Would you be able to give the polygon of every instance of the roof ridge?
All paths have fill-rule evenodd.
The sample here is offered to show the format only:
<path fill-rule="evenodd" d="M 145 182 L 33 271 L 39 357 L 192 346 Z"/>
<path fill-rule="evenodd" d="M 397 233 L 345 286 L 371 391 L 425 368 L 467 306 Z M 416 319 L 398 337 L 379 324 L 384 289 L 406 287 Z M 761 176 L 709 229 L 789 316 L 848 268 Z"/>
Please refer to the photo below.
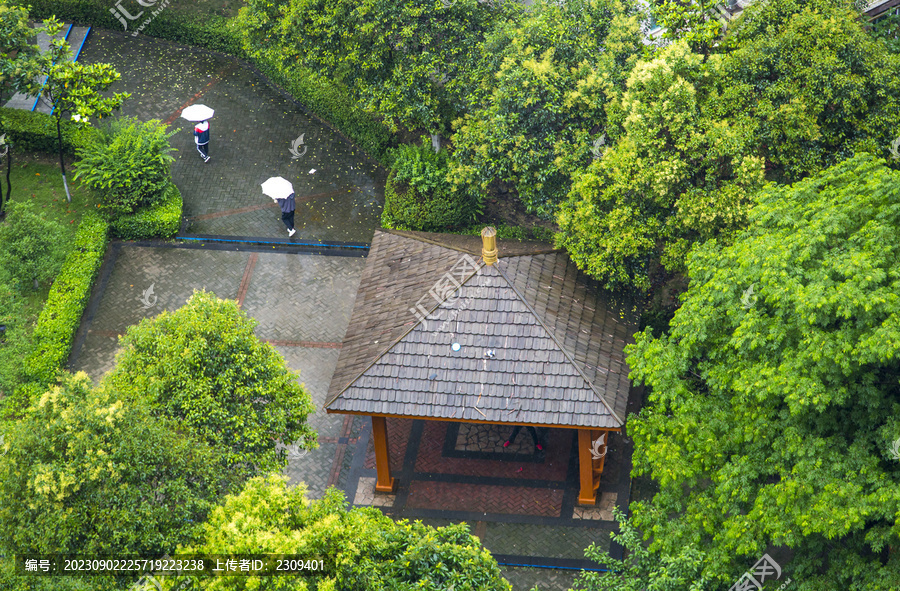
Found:
<path fill-rule="evenodd" d="M 338 400 L 345 391 L 349 388 L 373 366 L 387 354 L 411 332 L 414 330 L 449 298 L 447 295 L 433 307 L 429 309 L 428 314 L 414 323 L 396 339 L 383 351 L 379 354 L 352 379 L 330 400 L 325 403 L 324 408 Z M 486 266 L 483 262 L 454 290 L 449 295 L 455 294 L 475 276 L 478 275 L 482 268 Z M 432 244 L 436 246 L 445 247 L 440 244 Z M 480 258 L 475 262 L 477 263 L 482 260 Z M 399 234 L 394 234 L 403 237 L 405 237 Z"/>
<path fill-rule="evenodd" d="M 474 256 L 480 256 L 478 249 L 470 250 L 462 247 L 449 244 L 436 239 L 431 239 L 420 234 L 430 234 L 445 235 L 445 233 L 438 233 L 380 228 L 379 231 L 401 237 L 418 241 L 458 252 L 462 252 Z M 506 253 L 497 256 L 500 258 L 506 258 L 532 256 L 539 254 L 550 254 L 563 251 L 543 241 L 539 240 L 516 240 L 514 241 L 503 241 L 504 248 L 509 243 L 517 243 L 521 244 L 523 242 L 545 244 L 548 246 L 544 249 L 538 249 L 533 252 L 513 253 Z M 451 236 L 457 236 L 476 240 L 480 236 L 464 234 L 451 234 Z M 502 241 L 497 240 L 498 248 L 500 247 Z"/>
<path fill-rule="evenodd" d="M 527 308 L 550 337 L 573 367 L 575 368 L 578 373 L 615 419 L 619 422 L 619 427 L 624 426 L 625 422 L 615 411 L 606 399 L 597 389 L 594 384 L 586 375 L 580 365 L 558 339 L 554 331 L 549 328 L 544 322 L 540 315 L 525 297 L 515 286 L 513 281 L 509 278 L 504 270 L 497 266 L 497 270 L 520 300 Z"/>

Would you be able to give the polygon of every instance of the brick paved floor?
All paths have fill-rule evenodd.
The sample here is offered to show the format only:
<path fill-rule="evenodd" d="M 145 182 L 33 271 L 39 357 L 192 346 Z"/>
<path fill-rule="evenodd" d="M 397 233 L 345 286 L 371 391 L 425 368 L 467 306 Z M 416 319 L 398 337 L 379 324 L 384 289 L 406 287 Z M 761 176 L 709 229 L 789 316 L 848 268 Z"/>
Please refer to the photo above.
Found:
<path fill-rule="evenodd" d="M 340 342 L 346 329 L 365 259 L 355 257 L 239 252 L 190 248 L 142 247 L 119 243 L 113 247 L 114 257 L 104 289 L 96 294 L 93 317 L 82 328 L 83 339 L 76 341 L 73 370 L 85 371 L 97 382 L 113 365 L 118 335 L 144 318 L 152 317 L 164 310 L 174 311 L 185 303 L 195 289 L 205 289 L 223 298 L 237 298 L 243 280 L 247 285 L 242 308 L 260 322 L 255 333 L 262 339 L 272 342 L 290 368 L 300 373 L 300 380 L 312 397 L 317 410 L 308 420 L 319 435 L 320 448 L 298 458 L 292 458 L 284 473 L 294 482 L 305 481 L 311 498 L 321 498 L 332 476 L 332 466 L 346 417 L 326 414 L 323 409 L 326 393 L 340 352 L 339 348 L 319 345 Z M 152 284 L 154 291 L 150 308 L 142 304 L 142 295 Z M 251 257 L 257 259 L 250 275 L 245 277 Z"/>

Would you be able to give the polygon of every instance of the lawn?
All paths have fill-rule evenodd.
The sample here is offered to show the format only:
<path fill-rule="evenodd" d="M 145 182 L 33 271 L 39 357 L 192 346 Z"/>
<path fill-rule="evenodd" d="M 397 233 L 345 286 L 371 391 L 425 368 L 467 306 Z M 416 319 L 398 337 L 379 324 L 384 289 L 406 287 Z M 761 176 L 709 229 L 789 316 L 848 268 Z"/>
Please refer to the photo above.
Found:
<path fill-rule="evenodd" d="M 13 202 L 31 201 L 47 219 L 54 221 L 64 229 L 65 245 L 71 244 L 84 212 L 96 208 L 97 198 L 90 190 L 71 180 L 70 161 L 67 166 L 72 203 L 67 202 L 57 158 L 44 154 L 15 155 L 10 176 Z M 6 394 L 16 380 L 14 376 L 31 347 L 30 337 L 36 321 L 48 296 L 50 285 L 45 283 L 35 290 L 28 286 L 20 286 L 16 293 L 21 307 L 16 306 L 15 318 L 8 321 L 10 325 L 24 326 L 24 333 L 16 331 L 6 335 L 6 342 L 0 342 L 0 396 Z M 6 195 L 6 169 L 4 165 L 0 177 Z"/>

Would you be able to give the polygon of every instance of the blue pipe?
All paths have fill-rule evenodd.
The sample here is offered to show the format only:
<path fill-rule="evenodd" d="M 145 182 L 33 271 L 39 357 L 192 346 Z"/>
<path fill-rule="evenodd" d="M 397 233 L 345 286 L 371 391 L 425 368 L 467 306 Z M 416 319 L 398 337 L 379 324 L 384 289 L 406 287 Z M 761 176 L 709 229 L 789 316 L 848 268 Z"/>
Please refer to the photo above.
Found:
<path fill-rule="evenodd" d="M 593 572 L 612 572 L 608 569 L 594 568 L 571 567 L 542 565 L 536 564 L 526 564 L 502 562 L 498 561 L 498 565 L 505 566 L 536 568 L 549 568 L 561 570 L 581 570 Z"/>
<path fill-rule="evenodd" d="M 175 239 L 180 240 L 191 240 L 205 242 L 233 242 L 249 244 L 273 244 L 285 246 L 307 246 L 331 248 L 346 248 L 369 249 L 369 246 L 345 245 L 339 245 L 320 243 L 290 242 L 267 241 L 231 239 L 205 238 L 176 236 Z"/>

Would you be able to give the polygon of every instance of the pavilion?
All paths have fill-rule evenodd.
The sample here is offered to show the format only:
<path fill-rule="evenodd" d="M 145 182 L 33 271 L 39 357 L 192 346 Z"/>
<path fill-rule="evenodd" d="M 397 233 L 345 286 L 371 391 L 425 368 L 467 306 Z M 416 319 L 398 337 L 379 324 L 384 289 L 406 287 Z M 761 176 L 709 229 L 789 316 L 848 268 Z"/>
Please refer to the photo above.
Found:
<path fill-rule="evenodd" d="M 495 229 L 488 227 L 480 237 L 390 230 L 375 233 L 357 294 L 357 298 L 325 404 L 327 412 L 371 416 L 377 478 L 375 492 L 390 493 L 396 488 L 389 455 L 385 417 L 577 429 L 580 505 L 594 505 L 606 455 L 609 433 L 622 430 L 631 384 L 623 351 L 637 329 L 637 312 L 634 303 L 614 297 L 577 269 L 566 253 L 541 242 L 497 242 Z"/>

